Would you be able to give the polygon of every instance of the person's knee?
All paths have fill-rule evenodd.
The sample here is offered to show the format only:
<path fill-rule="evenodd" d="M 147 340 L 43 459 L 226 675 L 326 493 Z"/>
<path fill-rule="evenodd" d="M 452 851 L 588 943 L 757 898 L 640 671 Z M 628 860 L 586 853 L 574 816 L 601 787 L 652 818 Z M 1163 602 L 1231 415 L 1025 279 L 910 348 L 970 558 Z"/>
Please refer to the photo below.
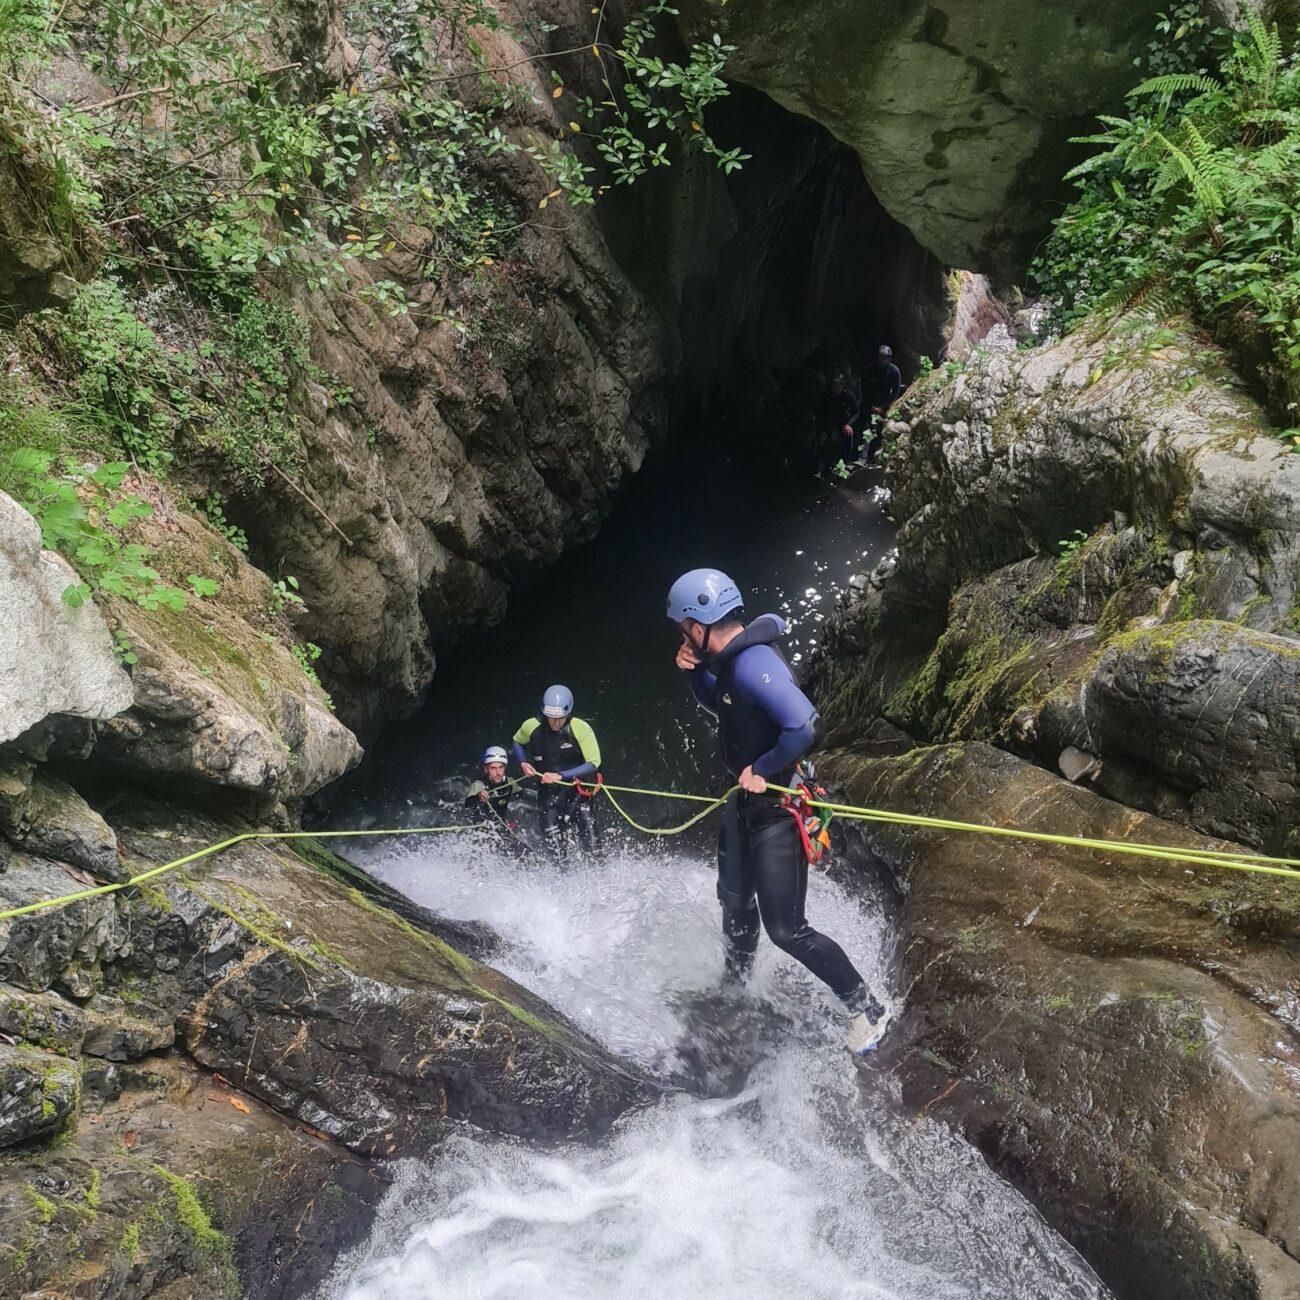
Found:
<path fill-rule="evenodd" d="M 792 955 L 796 955 L 805 943 L 811 931 L 806 922 L 795 923 L 785 918 L 777 918 L 765 922 L 765 928 L 768 936 L 775 946 Z"/>

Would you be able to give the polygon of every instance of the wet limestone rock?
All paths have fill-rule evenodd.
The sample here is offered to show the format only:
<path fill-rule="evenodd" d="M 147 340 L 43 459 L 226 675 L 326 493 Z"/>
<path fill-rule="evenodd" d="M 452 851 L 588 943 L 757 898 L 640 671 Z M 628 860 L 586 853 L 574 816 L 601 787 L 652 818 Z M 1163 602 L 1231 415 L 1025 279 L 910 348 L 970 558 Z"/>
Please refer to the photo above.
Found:
<path fill-rule="evenodd" d="M 51 714 L 72 714 L 81 718 L 106 719 L 130 705 L 131 683 L 113 655 L 113 640 L 96 606 L 88 603 L 74 610 L 61 599 L 65 589 L 79 580 L 65 560 L 41 548 L 40 528 L 34 519 L 10 498 L 0 492 L 0 607 L 5 611 L 0 623 L 0 742 L 11 740 Z"/>
<path fill-rule="evenodd" d="M 76 1055 L 80 1050 L 86 1029 L 85 1015 L 77 1005 L 52 992 L 32 992 L 20 989 L 10 984 L 0 984 L 0 1032 L 35 1046 L 67 1055 Z"/>
<path fill-rule="evenodd" d="M 86 1029 L 81 1051 L 86 1055 L 119 1062 L 132 1061 L 172 1046 L 176 1038 L 174 1016 L 166 1006 L 158 1007 L 136 1001 L 127 1002 L 121 997 L 110 994 L 97 994 L 85 1004 Z"/>
<path fill-rule="evenodd" d="M 80 1069 L 75 1061 L 28 1047 L 0 1043 L 0 1149 L 49 1137 L 57 1132 L 76 1106 L 80 1085 Z"/>
<path fill-rule="evenodd" d="M 231 1295 L 270 1300 L 309 1294 L 341 1251 L 360 1240 L 389 1181 L 384 1172 L 305 1130 L 172 1055 L 121 1068 L 107 1093 L 87 1088 L 82 1110 L 93 1107 L 94 1124 L 85 1119 L 51 1151 L 16 1149 L 0 1166 L 0 1290 L 8 1296 L 174 1297 L 178 1300 L 227 1300 Z"/>
<path fill-rule="evenodd" d="M 902 890 L 899 987 L 907 992 L 903 1020 L 883 1064 L 902 1079 L 908 1107 L 953 1122 L 1079 1248 L 1121 1300 L 1173 1295 L 1194 1300 L 1278 1300 L 1300 1294 L 1300 1100 L 1294 1081 L 1300 1055 L 1299 964 L 1291 940 L 1300 921 L 1300 897 L 1292 885 L 1267 877 L 1028 843 L 873 824 L 867 832 L 874 852 Z M 841 750 L 821 763 L 853 803 L 1047 832 L 1195 847 L 1231 847 L 1107 800 L 986 744 L 925 748 L 884 760 Z"/>
<path fill-rule="evenodd" d="M 1104 773 L 1097 787 L 1147 807 L 1172 798 L 1185 801 L 1185 819 L 1205 831 L 1292 854 L 1299 848 L 1300 786 L 1300 642 L 1214 620 L 1195 620 L 1135 631 L 1116 638 L 1073 680 L 1048 697 L 1030 724 L 1043 747 L 1072 736 L 1074 742 L 1121 760 L 1127 766 L 1140 763 L 1153 790 L 1142 785 L 1110 786 Z"/>
<path fill-rule="evenodd" d="M 78 1000 L 90 997 L 101 985 L 103 968 L 131 949 L 133 941 L 114 894 L 74 902 L 58 908 L 0 921 L 0 981 L 34 993 L 54 988 Z M 0 911 L 54 898 L 82 890 L 85 886 L 52 861 L 17 851 L 0 877 Z"/>
<path fill-rule="evenodd" d="M 0 923 L 0 1032 L 19 1041 L 0 1051 L 0 1140 L 13 1143 L 14 1157 L 0 1166 L 0 1292 L 180 1296 L 194 1300 L 237 1294 L 278 1299 L 308 1293 L 339 1251 L 363 1234 L 388 1179 L 375 1159 L 429 1153 L 443 1136 L 464 1122 L 502 1133 L 585 1140 L 603 1133 L 621 1113 L 654 1097 L 655 1087 L 521 988 L 452 946 L 420 908 L 390 909 L 384 887 L 318 845 L 243 844 L 127 891 Z M 230 837 L 235 829 L 138 797 L 113 825 L 133 874 Z M 77 886 L 56 863 L 19 850 L 0 877 L 0 907 L 54 896 Z M 39 1147 L 63 1123 L 56 1148 Z"/>
<path fill-rule="evenodd" d="M 892 425 L 888 477 L 900 523 L 898 550 L 832 620 L 819 670 L 819 700 L 827 716 L 860 724 L 880 714 L 924 740 L 986 738 L 1055 769 L 1061 750 L 1072 745 L 1100 759 L 1096 788 L 1139 807 L 1257 845 L 1285 847 L 1295 818 L 1298 773 L 1290 679 L 1300 640 L 1300 464 L 1216 355 L 1178 327 L 1132 317 L 1082 329 L 1054 346 L 986 357 L 948 383 L 937 378 L 916 388 Z"/>
<path fill-rule="evenodd" d="M 69 864 L 111 881 L 125 878 L 114 833 L 104 820 L 71 786 L 20 758 L 0 754 L 0 833 L 25 851 Z"/>
<path fill-rule="evenodd" d="M 204 865 L 184 886 L 166 886 L 170 906 L 184 926 L 179 952 L 183 1007 L 179 1018 L 187 1054 L 278 1108 L 367 1156 L 425 1152 L 450 1123 L 461 1118 L 501 1132 L 574 1138 L 603 1131 L 620 1113 L 650 1096 L 646 1082 L 562 1020 L 527 991 L 360 894 L 347 875 L 327 874 L 284 849 L 242 844 Z M 131 831 L 126 842 L 144 859 L 180 853 L 185 844 Z"/>

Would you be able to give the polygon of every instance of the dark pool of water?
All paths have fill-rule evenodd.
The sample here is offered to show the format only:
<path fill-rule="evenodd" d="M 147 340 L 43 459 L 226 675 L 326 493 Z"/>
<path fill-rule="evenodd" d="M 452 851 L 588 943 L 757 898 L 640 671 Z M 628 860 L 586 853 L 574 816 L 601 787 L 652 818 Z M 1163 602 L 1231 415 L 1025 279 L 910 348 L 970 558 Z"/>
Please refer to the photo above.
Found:
<path fill-rule="evenodd" d="M 515 595 L 502 624 L 441 655 L 426 704 L 415 716 L 387 732 L 336 807 L 333 820 L 340 824 L 397 823 L 427 816 L 473 774 L 484 746 L 505 744 L 523 719 L 536 713 L 544 687 L 560 681 L 575 691 L 577 713 L 592 723 L 601 744 L 607 780 L 703 791 L 720 778 L 711 731 L 672 662 L 678 640 L 663 615 L 667 587 L 683 570 L 709 564 L 727 570 L 744 591 L 750 616 L 777 610 L 793 623 L 785 649 L 796 666 L 806 661 L 850 574 L 871 568 L 893 543 L 877 471 L 862 472 L 846 485 L 795 474 L 778 477 L 747 468 L 742 458 L 695 458 L 649 469 L 634 481 L 595 541 L 570 553 L 537 584 Z"/>

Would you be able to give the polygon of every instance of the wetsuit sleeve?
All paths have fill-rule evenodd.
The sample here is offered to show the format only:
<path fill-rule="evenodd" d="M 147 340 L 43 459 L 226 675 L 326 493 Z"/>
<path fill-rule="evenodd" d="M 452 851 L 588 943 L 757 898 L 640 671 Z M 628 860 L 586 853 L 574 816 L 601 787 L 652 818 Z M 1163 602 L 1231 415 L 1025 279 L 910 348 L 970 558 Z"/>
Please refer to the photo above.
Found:
<path fill-rule="evenodd" d="M 716 716 L 717 710 L 717 679 L 715 675 L 699 665 L 691 672 L 691 687 L 694 695 L 699 704 L 710 713 Z"/>
<path fill-rule="evenodd" d="M 768 646 L 756 646 L 744 652 L 736 664 L 736 685 L 750 700 L 764 711 L 780 729 L 780 735 L 772 748 L 753 761 L 752 768 L 756 775 L 770 777 L 790 767 L 813 746 L 818 716 L 816 708 L 795 682 L 789 668 L 781 657 Z"/>
<path fill-rule="evenodd" d="M 487 787 L 484 782 L 475 780 L 470 786 L 464 800 L 464 805 L 468 807 L 477 802 L 480 794 L 485 791 Z"/>
<path fill-rule="evenodd" d="M 513 737 L 512 749 L 516 761 L 521 764 L 527 761 L 527 753 L 524 747 L 530 739 L 536 729 L 538 722 L 536 718 L 530 718 L 523 723 Z"/>
<path fill-rule="evenodd" d="M 571 720 L 570 727 L 574 738 L 578 743 L 584 762 L 576 767 L 561 772 L 560 776 L 567 780 L 579 780 L 594 776 L 599 768 L 601 760 L 599 746 L 592 728 L 584 721 L 576 718 Z"/>

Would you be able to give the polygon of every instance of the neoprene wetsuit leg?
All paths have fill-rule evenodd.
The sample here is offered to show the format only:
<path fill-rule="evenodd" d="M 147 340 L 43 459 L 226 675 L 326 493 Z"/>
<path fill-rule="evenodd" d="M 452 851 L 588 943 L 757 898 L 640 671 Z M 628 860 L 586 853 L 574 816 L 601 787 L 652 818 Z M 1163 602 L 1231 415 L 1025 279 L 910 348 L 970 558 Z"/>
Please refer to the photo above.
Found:
<path fill-rule="evenodd" d="M 739 805 L 740 791 L 734 791 L 725 805 L 719 834 L 717 895 L 723 910 L 723 930 L 726 943 L 726 968 L 729 976 L 743 980 L 752 968 L 760 930 L 760 919 L 752 875 L 746 869 L 745 846 L 740 823 Z"/>
<path fill-rule="evenodd" d="M 569 858 L 569 833 L 575 831 L 580 849 L 589 853 L 595 851 L 598 844 L 593 811 L 590 800 L 581 798 L 571 787 L 543 787 L 538 798 L 539 825 L 550 852 L 561 862 Z"/>
<path fill-rule="evenodd" d="M 586 853 L 595 852 L 598 843 L 594 813 L 591 799 L 578 797 L 572 811 L 572 820 L 577 834 L 579 845 Z"/>
<path fill-rule="evenodd" d="M 736 792 L 729 801 L 719 849 L 719 896 L 724 906 L 724 929 L 729 945 L 728 968 L 741 975 L 751 966 L 757 941 L 759 918 L 772 941 L 823 981 L 845 1004 L 856 1005 L 865 989 L 863 979 L 838 943 L 811 927 L 804 912 L 809 868 L 793 818 L 769 798 L 749 796 Z M 734 821 L 734 828 L 728 833 L 727 821 Z"/>

